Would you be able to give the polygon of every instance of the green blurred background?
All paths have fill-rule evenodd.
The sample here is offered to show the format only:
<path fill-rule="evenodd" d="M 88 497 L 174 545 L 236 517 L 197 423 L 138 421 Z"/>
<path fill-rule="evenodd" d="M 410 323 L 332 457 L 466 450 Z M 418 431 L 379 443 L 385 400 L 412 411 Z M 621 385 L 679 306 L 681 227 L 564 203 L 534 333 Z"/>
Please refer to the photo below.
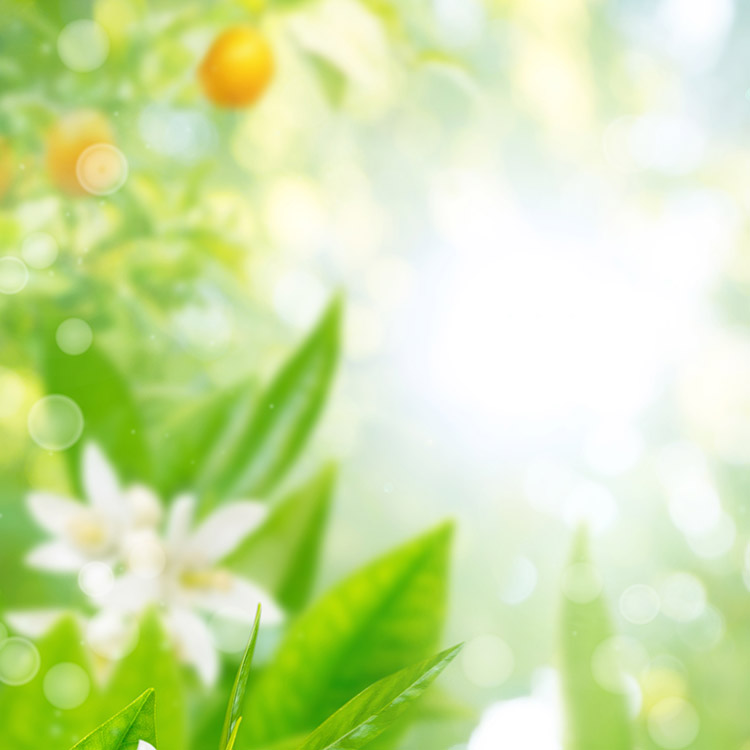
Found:
<path fill-rule="evenodd" d="M 451 689 L 478 714 L 450 731 L 438 722 L 405 737 L 400 747 L 554 750 L 562 745 L 556 730 L 559 612 L 574 529 L 587 522 L 616 628 L 626 638 L 622 656 L 638 748 L 750 749 L 749 693 L 743 667 L 750 657 L 747 489 L 750 484 L 750 320 L 746 209 L 750 191 L 746 137 L 750 106 L 747 60 L 748 7 L 732 0 L 410 0 L 252 0 L 228 2 L 2 0 L 0 15 L 0 254 L 23 260 L 30 276 L 15 294 L 18 266 L 3 266 L 0 276 L 0 457 L 3 503 L 11 517 L 28 488 L 65 489 L 65 460 L 30 440 L 26 415 L 45 390 L 33 365 L 44 320 L 84 319 L 158 425 L 178 405 L 251 369 L 264 381 L 339 289 L 346 297 L 343 361 L 326 413 L 300 470 L 333 456 L 342 468 L 319 588 L 398 541 L 449 515 L 458 521 L 448 640 L 469 642 L 450 674 Z M 127 163 L 123 186 L 106 197 L 71 196 L 54 183 L 48 161 L 50 131 L 63 114 L 82 109 L 99 111 Z M 214 107 L 201 93 L 195 70 L 212 39 L 224 27 L 249 23 L 261 28 L 275 51 L 277 72 L 259 103 L 234 112 Z M 57 584 L 25 580 L 9 589 L 7 608 L 63 597 Z M 100 55 L 86 28 L 66 42 L 60 32 L 79 19 L 94 19 L 108 42 Z M 23 539 L 3 550 L 4 576 L 22 576 Z M 52 265 L 38 260 L 50 238 L 58 254 Z"/>

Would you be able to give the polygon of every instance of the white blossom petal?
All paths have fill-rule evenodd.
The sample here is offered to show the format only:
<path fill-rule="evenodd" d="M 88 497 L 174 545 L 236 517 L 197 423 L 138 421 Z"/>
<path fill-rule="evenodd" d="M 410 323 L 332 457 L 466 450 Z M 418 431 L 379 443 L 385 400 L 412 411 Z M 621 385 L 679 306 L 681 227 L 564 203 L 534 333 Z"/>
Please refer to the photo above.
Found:
<path fill-rule="evenodd" d="M 40 609 L 36 610 L 27 610 L 9 611 L 4 614 L 4 618 L 11 626 L 14 630 L 28 637 L 34 638 L 38 638 L 44 635 L 66 612 L 66 610 L 60 609 Z"/>
<path fill-rule="evenodd" d="M 261 606 L 261 616 L 263 625 L 277 625 L 284 621 L 284 612 L 270 594 L 260 587 L 246 579 L 228 574 L 226 588 L 199 588 L 186 591 L 193 606 L 211 613 L 243 612 L 250 622 L 254 617 L 259 603 Z"/>
<path fill-rule="evenodd" d="M 104 517 L 122 522 L 125 518 L 126 509 L 124 506 L 117 477 L 112 467 L 100 449 L 94 443 L 90 443 L 85 446 L 83 457 L 83 483 L 87 498 L 93 507 L 101 513 Z"/>
<path fill-rule="evenodd" d="M 124 494 L 129 510 L 129 515 L 135 527 L 156 527 L 162 521 L 163 509 L 160 501 L 153 489 L 136 483 L 125 490 Z"/>
<path fill-rule="evenodd" d="M 93 652 L 104 659 L 117 660 L 131 652 L 136 645 L 138 637 L 138 630 L 136 618 L 131 615 L 109 609 L 103 609 L 91 618 L 87 624 L 85 633 L 86 641 Z"/>
<path fill-rule="evenodd" d="M 147 579 L 133 573 L 126 573 L 116 578 L 109 592 L 96 601 L 102 608 L 118 613 L 137 613 L 160 600 L 161 590 L 159 579 Z"/>
<path fill-rule="evenodd" d="M 219 662 L 211 633 L 208 627 L 200 617 L 188 610 L 180 608 L 170 610 L 167 619 L 167 624 L 177 643 L 179 652 L 184 661 L 190 664 L 195 668 L 204 684 L 208 686 L 214 684 L 218 676 Z"/>
<path fill-rule="evenodd" d="M 76 517 L 88 510 L 82 504 L 71 499 L 47 492 L 30 492 L 26 499 L 27 505 L 31 514 L 38 525 L 55 536 L 63 537 Z"/>
<path fill-rule="evenodd" d="M 87 562 L 87 558 L 65 541 L 49 541 L 34 547 L 27 555 L 24 562 L 31 567 L 56 572 L 72 572 L 77 571 Z"/>
<path fill-rule="evenodd" d="M 173 502 L 169 510 L 165 537 L 168 545 L 176 550 L 181 551 L 185 543 L 189 536 L 190 529 L 192 525 L 195 508 L 195 499 L 189 495 L 180 495 Z"/>
<path fill-rule="evenodd" d="M 267 507 L 261 503 L 250 501 L 235 501 L 221 506 L 204 520 L 192 534 L 189 541 L 189 546 L 197 551 L 206 560 L 210 562 L 216 562 L 233 550 L 243 539 L 260 525 L 267 515 Z"/>

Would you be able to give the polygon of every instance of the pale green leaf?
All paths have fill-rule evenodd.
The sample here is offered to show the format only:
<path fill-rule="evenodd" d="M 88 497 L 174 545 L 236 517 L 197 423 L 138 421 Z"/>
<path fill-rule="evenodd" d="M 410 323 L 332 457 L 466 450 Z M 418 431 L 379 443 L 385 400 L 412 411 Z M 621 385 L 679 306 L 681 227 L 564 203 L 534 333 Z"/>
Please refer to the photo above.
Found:
<path fill-rule="evenodd" d="M 129 705 L 75 745 L 71 750 L 137 750 L 139 743 L 144 741 L 156 747 L 156 736 L 154 716 L 155 702 L 155 691 L 150 688 Z"/>
<path fill-rule="evenodd" d="M 254 686 L 253 699 L 246 711 L 243 734 L 254 747 L 268 745 L 286 737 L 310 731 L 344 703 L 371 683 L 413 662 L 414 658 L 426 658 L 436 647 L 444 618 L 448 556 L 452 526 L 443 526 L 397 549 L 367 566 L 338 585 L 302 615 L 290 629 L 273 660 Z"/>
<path fill-rule="evenodd" d="M 261 609 L 259 604 L 249 640 L 236 676 L 227 709 L 220 745 L 220 750 L 230 750 L 234 744 L 242 717 L 241 715 L 254 652 L 260 623 Z"/>
<path fill-rule="evenodd" d="M 588 601 L 575 601 L 586 597 L 563 597 L 561 620 L 561 674 L 567 714 L 567 736 L 566 747 L 570 750 L 632 750 L 631 727 L 624 693 L 607 690 L 595 680 L 592 662 L 596 649 L 613 635 L 604 595 L 600 594 Z M 570 563 L 569 574 L 588 576 L 593 572 L 585 530 L 581 529 L 575 538 Z M 617 683 L 617 675 L 612 675 L 612 684 Z"/>
<path fill-rule="evenodd" d="M 300 750 L 357 750 L 373 740 L 399 717 L 424 691 L 457 654 L 461 646 L 457 646 L 447 650 L 432 658 L 406 668 L 371 685 L 355 697 L 330 717 L 308 737 Z"/>
<path fill-rule="evenodd" d="M 290 493 L 275 506 L 262 526 L 253 534 L 245 539 L 224 561 L 227 566 L 246 575 L 272 593 L 280 604 L 289 611 L 296 611 L 306 604 L 315 579 L 323 536 L 330 508 L 335 480 L 335 468 L 329 465 L 303 485 Z"/>
<path fill-rule="evenodd" d="M 262 494 L 268 492 L 280 481 L 299 455 L 315 425 L 327 398 L 338 360 L 341 302 L 337 297 L 329 306 L 316 326 L 280 370 L 260 396 L 251 417 L 241 426 L 231 444 L 224 443 L 217 446 L 207 460 L 207 471 L 202 480 L 220 498 Z"/>

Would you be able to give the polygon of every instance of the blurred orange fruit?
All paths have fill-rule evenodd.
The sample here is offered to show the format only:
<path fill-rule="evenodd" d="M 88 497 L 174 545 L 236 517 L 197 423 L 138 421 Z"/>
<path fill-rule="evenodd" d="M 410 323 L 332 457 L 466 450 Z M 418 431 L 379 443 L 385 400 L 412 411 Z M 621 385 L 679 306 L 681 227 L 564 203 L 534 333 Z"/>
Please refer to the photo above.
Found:
<path fill-rule="evenodd" d="M 12 151 L 9 143 L 6 138 L 0 136 L 0 201 L 5 196 L 14 178 L 14 160 Z"/>
<path fill-rule="evenodd" d="M 266 89 L 274 73 L 274 58 L 272 50 L 264 35 L 255 29 L 244 26 L 227 29 L 216 38 L 206 54 L 198 70 L 198 75 L 205 94 L 213 102 L 222 107 L 239 108 L 248 106 L 256 101 Z"/>
<path fill-rule="evenodd" d="M 47 140 L 47 152 L 46 163 L 51 178 L 54 184 L 69 194 L 81 195 L 87 192 L 80 182 L 77 175 L 77 166 L 79 158 L 86 149 L 96 144 L 114 144 L 114 135 L 108 119 L 100 112 L 92 110 L 80 110 L 68 114 L 60 118 L 49 132 Z"/>

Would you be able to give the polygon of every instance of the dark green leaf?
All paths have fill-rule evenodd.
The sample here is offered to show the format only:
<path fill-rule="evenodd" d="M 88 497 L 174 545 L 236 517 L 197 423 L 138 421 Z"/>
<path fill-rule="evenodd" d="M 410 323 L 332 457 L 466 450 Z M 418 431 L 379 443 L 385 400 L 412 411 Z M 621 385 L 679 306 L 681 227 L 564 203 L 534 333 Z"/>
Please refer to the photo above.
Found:
<path fill-rule="evenodd" d="M 141 740 L 156 747 L 156 736 L 154 716 L 155 702 L 155 693 L 154 689 L 149 689 L 129 705 L 75 745 L 71 750 L 136 750 Z"/>
<path fill-rule="evenodd" d="M 600 593 L 589 600 L 585 593 L 587 584 L 586 577 L 596 575 L 590 559 L 586 533 L 582 528 L 576 536 L 567 575 L 576 576 L 582 581 L 583 596 L 565 596 L 563 600 L 561 622 L 562 679 L 567 715 L 567 747 L 571 750 L 632 750 L 631 728 L 624 694 L 604 689 L 596 680 L 591 666 L 596 649 L 613 635 L 604 597 Z M 582 585 L 573 583 L 578 589 Z"/>
<path fill-rule="evenodd" d="M 276 485 L 296 459 L 315 425 L 326 400 L 334 374 L 338 357 L 341 304 L 338 298 L 331 303 L 314 329 L 298 348 L 261 395 L 251 418 L 244 424 L 231 444 L 227 441 L 216 447 L 209 458 L 204 482 L 221 498 L 267 493 Z"/>
<path fill-rule="evenodd" d="M 260 621 L 261 609 L 259 605 L 248 644 L 235 679 L 228 706 L 220 744 L 220 750 L 230 750 L 234 744 L 242 717 L 241 715 L 255 647 Z"/>
<path fill-rule="evenodd" d="M 290 629 L 273 660 L 254 686 L 252 703 L 246 711 L 242 734 L 254 747 L 268 745 L 286 737 L 310 731 L 350 698 L 375 681 L 434 651 L 444 619 L 447 565 L 452 526 L 444 525 L 372 563 L 337 586 L 304 614 Z"/>
<path fill-rule="evenodd" d="M 335 480 L 335 467 L 329 466 L 284 498 L 274 507 L 263 525 L 226 558 L 224 564 L 246 575 L 272 593 L 280 604 L 290 611 L 297 611 L 307 603 L 315 578 L 323 535 L 330 508 Z"/>
<path fill-rule="evenodd" d="M 397 719 L 424 691 L 456 655 L 461 646 L 447 650 L 428 660 L 406 668 L 377 682 L 364 690 L 335 713 L 308 737 L 300 750 L 356 750 L 366 745 Z"/>

